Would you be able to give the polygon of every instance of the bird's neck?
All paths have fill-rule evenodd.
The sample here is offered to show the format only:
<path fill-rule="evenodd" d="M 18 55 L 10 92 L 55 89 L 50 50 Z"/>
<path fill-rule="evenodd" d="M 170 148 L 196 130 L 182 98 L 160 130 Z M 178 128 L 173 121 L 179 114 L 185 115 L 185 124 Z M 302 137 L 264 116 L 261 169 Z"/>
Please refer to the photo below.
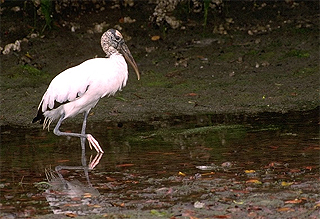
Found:
<path fill-rule="evenodd" d="M 120 54 L 115 48 L 111 47 L 109 47 L 108 50 L 105 51 L 106 55 L 107 58 L 111 57 L 109 56 L 116 54 L 114 55 L 119 55 Z"/>

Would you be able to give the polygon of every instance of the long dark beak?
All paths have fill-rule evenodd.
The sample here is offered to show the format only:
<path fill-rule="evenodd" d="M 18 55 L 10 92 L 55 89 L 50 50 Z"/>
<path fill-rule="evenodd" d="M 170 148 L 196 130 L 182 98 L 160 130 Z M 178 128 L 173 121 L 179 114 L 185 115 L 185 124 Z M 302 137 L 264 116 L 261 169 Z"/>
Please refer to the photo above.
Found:
<path fill-rule="evenodd" d="M 120 47 L 125 58 L 132 66 L 135 71 L 137 75 L 138 80 L 140 80 L 140 75 L 137 64 L 136 63 L 134 59 L 131 54 L 130 50 L 129 49 L 125 43 L 122 43 Z"/>

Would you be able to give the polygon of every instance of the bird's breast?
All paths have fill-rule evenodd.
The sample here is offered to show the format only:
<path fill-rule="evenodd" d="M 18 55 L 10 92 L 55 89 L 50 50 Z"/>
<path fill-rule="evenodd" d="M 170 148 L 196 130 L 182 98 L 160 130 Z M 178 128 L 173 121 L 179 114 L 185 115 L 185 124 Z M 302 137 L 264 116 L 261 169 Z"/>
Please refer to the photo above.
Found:
<path fill-rule="evenodd" d="M 90 70 L 91 72 L 89 86 L 88 91 L 93 92 L 101 96 L 99 97 L 101 98 L 107 95 L 112 95 L 125 86 L 128 78 L 128 70 L 126 62 L 122 56 L 111 56 L 110 58 L 106 58 L 96 59 L 96 65 Z"/>

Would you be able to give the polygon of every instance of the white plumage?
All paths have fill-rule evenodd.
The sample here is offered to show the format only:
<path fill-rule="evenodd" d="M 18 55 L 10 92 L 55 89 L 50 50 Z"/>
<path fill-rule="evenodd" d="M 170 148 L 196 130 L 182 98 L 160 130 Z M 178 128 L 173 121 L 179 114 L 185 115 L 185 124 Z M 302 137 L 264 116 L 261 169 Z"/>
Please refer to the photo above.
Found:
<path fill-rule="evenodd" d="M 77 66 L 68 69 L 59 74 L 53 79 L 44 95 L 40 104 L 44 113 L 44 116 L 54 120 L 58 119 L 63 111 L 65 114 L 65 119 L 86 111 L 95 106 L 99 99 L 107 95 L 114 95 L 119 90 L 126 85 L 128 76 L 127 65 L 122 55 L 118 54 L 113 54 L 108 58 L 97 58 L 88 60 Z M 55 102 L 66 103 L 55 109 L 53 109 Z"/>
<path fill-rule="evenodd" d="M 63 71 L 52 80 L 39 105 L 37 116 L 33 119 L 33 123 L 39 120 L 41 124 L 43 121 L 43 128 L 49 128 L 50 123 L 55 120 L 59 119 L 54 131 L 55 134 L 62 135 L 74 136 L 88 139 L 90 148 L 92 144 L 98 153 L 104 153 L 97 141 L 89 134 L 85 134 L 86 120 L 90 110 L 98 103 L 99 99 L 108 96 L 113 95 L 119 90 L 126 85 L 128 77 L 128 71 L 127 64 L 124 58 L 125 57 L 133 67 L 139 79 L 139 72 L 135 62 L 119 31 L 111 29 L 104 33 L 101 39 L 101 44 L 103 49 L 106 53 L 107 58 L 96 58 L 88 60 L 76 66 Z M 81 134 L 61 132 L 59 128 L 63 120 L 69 117 L 72 117 L 80 113 L 85 113 Z M 119 52 L 123 52 L 123 57 Z"/>

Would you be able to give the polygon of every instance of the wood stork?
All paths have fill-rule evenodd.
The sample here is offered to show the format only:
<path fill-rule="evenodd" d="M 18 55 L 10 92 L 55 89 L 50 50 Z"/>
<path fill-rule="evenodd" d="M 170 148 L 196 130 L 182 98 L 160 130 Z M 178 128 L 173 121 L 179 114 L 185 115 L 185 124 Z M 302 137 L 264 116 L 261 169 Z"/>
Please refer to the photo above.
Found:
<path fill-rule="evenodd" d="M 76 66 L 63 71 L 52 80 L 39 105 L 37 116 L 33 119 L 33 123 L 40 120 L 40 124 L 43 124 L 43 129 L 49 128 L 52 121 L 59 119 L 53 131 L 57 136 L 73 136 L 88 140 L 90 148 L 94 147 L 98 153 L 104 153 L 97 140 L 90 134 L 85 133 L 87 117 L 91 109 L 98 103 L 99 99 L 108 96 L 113 95 L 119 90 L 126 85 L 128 77 L 128 68 L 125 59 L 133 66 L 139 81 L 140 77 L 137 65 L 120 32 L 114 29 L 109 29 L 101 36 L 101 45 L 103 50 L 106 54 L 106 58 L 96 58 L 88 60 Z M 80 113 L 84 113 L 84 118 L 81 133 L 69 133 L 60 131 L 59 129 L 63 121 L 67 118 L 75 116 Z"/>

